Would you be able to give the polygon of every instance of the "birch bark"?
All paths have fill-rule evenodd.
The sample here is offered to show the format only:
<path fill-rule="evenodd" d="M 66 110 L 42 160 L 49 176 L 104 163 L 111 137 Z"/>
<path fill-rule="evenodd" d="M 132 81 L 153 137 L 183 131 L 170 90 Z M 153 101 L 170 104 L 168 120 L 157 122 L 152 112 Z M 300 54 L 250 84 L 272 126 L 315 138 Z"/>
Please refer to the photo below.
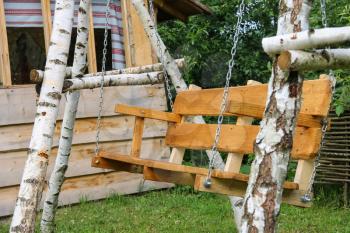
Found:
<path fill-rule="evenodd" d="M 242 233 L 254 232 L 259 233 L 272 233 L 276 231 L 276 221 L 280 210 L 283 188 L 283 184 L 286 177 L 288 164 L 293 142 L 293 135 L 295 130 L 297 115 L 300 109 L 303 79 L 297 72 L 282 71 L 277 64 L 277 59 L 275 59 L 269 84 L 267 101 L 264 118 L 261 123 L 260 131 L 257 136 L 254 149 L 256 156 L 251 168 L 250 177 L 243 205 L 243 212 L 241 230 Z M 312 0 L 281 0 L 279 7 L 278 35 L 289 33 L 293 33 L 308 29 L 309 25 L 308 19 L 312 4 Z"/>
<path fill-rule="evenodd" d="M 315 29 L 306 30 L 297 33 L 295 32 L 289 32 L 285 34 L 280 34 L 274 37 L 264 38 L 262 42 L 263 48 L 266 53 L 271 55 L 278 54 L 282 51 L 291 50 L 301 50 L 315 48 L 324 48 L 331 45 L 348 42 L 350 41 L 350 28 L 348 25 L 347 27 L 327 28 L 319 29 L 313 30 Z"/>
<path fill-rule="evenodd" d="M 163 83 L 164 79 L 163 72 L 150 72 L 152 73 L 132 74 L 126 74 L 112 75 L 104 76 L 104 87 L 115 86 L 124 86 L 143 85 L 156 84 Z M 64 81 L 63 92 L 85 89 L 91 89 L 100 87 L 102 79 L 102 76 L 92 76 L 94 77 L 89 77 L 77 79 L 69 79 Z"/>
<path fill-rule="evenodd" d="M 47 169 L 49 155 L 51 150 L 53 133 L 58 112 L 58 108 L 60 100 L 69 49 L 73 19 L 74 4 L 74 0 L 56 0 L 54 23 L 45 70 L 45 75 L 37 107 L 37 111 L 35 119 L 33 131 L 29 147 L 27 160 L 25 166 L 18 196 L 10 228 L 10 232 L 34 232 L 36 214 L 38 205 L 41 199 L 42 192 L 45 182 L 45 177 Z"/>
<path fill-rule="evenodd" d="M 68 163 L 71 149 L 75 119 L 79 101 L 80 93 L 79 91 L 75 91 L 66 93 L 67 102 L 65 106 L 64 116 L 61 129 L 58 152 L 54 168 L 49 181 L 49 189 L 44 204 L 43 213 L 41 221 L 41 232 L 46 233 L 54 232 L 55 228 L 54 220 L 56 211 L 57 210 L 58 200 L 62 185 L 64 181 L 66 171 L 68 167 Z M 91 0 L 81 0 L 79 5 L 78 16 L 77 37 L 76 41 L 72 71 L 72 78 L 82 77 L 85 72 L 87 65 L 86 57 L 88 44 L 89 24 L 89 16 L 88 12 L 90 11 Z"/>

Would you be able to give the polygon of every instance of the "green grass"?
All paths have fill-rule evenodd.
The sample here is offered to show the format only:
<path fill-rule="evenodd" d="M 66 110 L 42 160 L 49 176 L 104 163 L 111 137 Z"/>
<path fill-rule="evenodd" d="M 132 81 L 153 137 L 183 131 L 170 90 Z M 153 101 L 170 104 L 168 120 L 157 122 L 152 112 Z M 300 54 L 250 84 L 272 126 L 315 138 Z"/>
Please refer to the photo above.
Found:
<path fill-rule="evenodd" d="M 109 233 L 113 232 L 124 233 L 169 233 L 177 233 L 188 232 L 192 233 L 209 232 L 220 232 L 224 233 L 229 232 L 235 232 L 235 228 L 232 222 L 232 215 L 229 202 L 227 198 L 223 196 L 204 193 L 196 193 L 192 189 L 185 187 L 177 187 L 177 188 L 165 191 L 150 192 L 142 195 L 120 196 L 113 196 L 104 201 L 94 202 L 82 202 L 81 204 L 59 209 L 57 216 L 57 232 L 67 232 L 72 233 L 76 232 L 93 233 L 98 232 Z M 346 209 L 333 209 L 329 207 L 321 207 L 317 206 L 309 209 L 304 209 L 283 205 L 279 223 L 279 232 L 284 233 L 296 233 L 300 232 L 319 233 L 334 233 L 338 232 L 343 233 L 350 232 L 350 210 Z M 0 224 L 0 232 L 8 232 L 9 220 L 3 220 Z"/>

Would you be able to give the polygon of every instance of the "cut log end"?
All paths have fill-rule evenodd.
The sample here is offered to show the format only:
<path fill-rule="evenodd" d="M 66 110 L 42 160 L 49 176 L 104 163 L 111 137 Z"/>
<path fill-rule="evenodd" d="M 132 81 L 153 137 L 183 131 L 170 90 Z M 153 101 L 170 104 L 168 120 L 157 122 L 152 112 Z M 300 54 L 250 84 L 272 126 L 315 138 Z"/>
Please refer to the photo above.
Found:
<path fill-rule="evenodd" d="M 34 69 L 30 71 L 30 81 L 34 83 L 38 83 L 42 82 L 42 75 L 40 73 L 43 71 L 36 70 Z"/>
<path fill-rule="evenodd" d="M 278 58 L 278 66 L 283 70 L 289 70 L 291 66 L 291 53 L 288 51 L 283 51 Z"/>

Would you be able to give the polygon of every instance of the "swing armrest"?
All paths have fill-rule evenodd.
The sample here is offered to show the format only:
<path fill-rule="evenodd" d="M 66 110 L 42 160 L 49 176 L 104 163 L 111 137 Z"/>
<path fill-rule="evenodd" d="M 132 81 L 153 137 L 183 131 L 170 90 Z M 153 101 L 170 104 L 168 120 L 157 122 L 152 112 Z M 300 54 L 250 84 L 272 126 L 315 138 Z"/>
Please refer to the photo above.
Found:
<path fill-rule="evenodd" d="M 119 104 L 117 104 L 115 108 L 115 112 L 123 114 L 146 118 L 154 119 L 163 121 L 179 123 L 181 122 L 181 115 L 173 113 L 164 112 L 155 110 L 138 107 L 131 106 Z"/>

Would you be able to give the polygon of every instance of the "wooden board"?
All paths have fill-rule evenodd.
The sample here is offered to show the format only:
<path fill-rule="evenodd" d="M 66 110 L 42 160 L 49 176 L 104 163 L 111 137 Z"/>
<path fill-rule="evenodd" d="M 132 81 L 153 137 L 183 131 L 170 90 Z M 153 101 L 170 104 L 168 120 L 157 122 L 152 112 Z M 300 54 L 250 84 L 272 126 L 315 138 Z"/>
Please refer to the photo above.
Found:
<path fill-rule="evenodd" d="M 130 116 L 112 116 L 102 118 L 101 127 L 100 138 L 100 142 L 113 141 L 131 140 L 133 133 L 134 117 Z M 32 132 L 33 124 L 21 124 L 23 125 L 11 126 L 4 126 L 0 127 L 0 136 L 2 140 L 0 140 L 0 152 L 19 150 L 26 149 L 28 148 Z M 73 141 L 73 145 L 96 142 L 96 118 L 84 118 L 82 119 L 77 119 L 75 124 Z M 165 136 L 167 128 L 167 123 L 146 119 L 145 124 L 145 129 L 144 138 L 160 137 Z M 53 143 L 53 147 L 59 146 L 58 145 L 61 127 L 61 121 L 58 121 L 56 127 Z"/>
<path fill-rule="evenodd" d="M 125 155 L 119 155 L 107 152 L 101 152 L 97 157 L 93 158 L 93 162 L 98 160 L 101 158 L 109 160 L 113 162 L 123 163 L 128 164 L 135 165 L 140 167 L 144 167 L 178 173 L 182 174 L 185 173 L 206 176 L 208 173 L 208 169 L 199 167 L 195 167 L 177 164 L 161 161 L 149 160 L 137 158 Z M 212 172 L 212 177 L 223 179 L 232 180 L 236 180 L 244 182 L 248 182 L 249 176 L 244 174 L 232 172 L 227 172 L 220 170 L 214 169 Z M 298 189 L 298 184 L 291 182 L 285 182 L 284 187 L 287 189 Z M 96 166 L 101 167 L 101 164 L 97 163 Z M 150 169 L 147 171 L 151 173 Z M 169 182 L 168 179 L 164 181 Z M 141 169 L 134 169 L 137 170 L 143 170 Z"/>
<path fill-rule="evenodd" d="M 5 153 L 0 153 L 0 187 L 11 186 L 19 184 L 22 175 L 25 162 L 27 158 L 27 151 L 25 150 Z M 69 166 L 65 177 L 71 177 L 94 174 L 103 172 L 105 170 L 91 167 L 91 159 L 94 155 L 95 151 L 95 143 L 89 143 L 91 144 L 77 145 L 73 146 L 69 162 Z M 144 139 L 142 144 L 143 148 L 141 155 L 142 158 L 152 159 L 167 160 L 170 153 L 170 148 L 166 147 L 163 138 Z M 130 153 L 131 145 L 131 141 L 123 141 L 119 142 L 102 142 L 100 145 L 101 149 L 110 153 L 120 153 L 125 154 Z M 51 154 L 49 166 L 47 174 L 47 179 L 51 173 L 58 149 L 54 148 Z"/>
<path fill-rule="evenodd" d="M 123 26 L 124 43 L 125 53 L 126 66 L 131 67 L 144 65 L 156 63 L 157 59 L 152 55 L 153 51 L 149 40 L 144 30 L 143 25 L 137 13 L 132 4 L 130 0 L 122 0 L 121 3 L 122 8 Z"/>
<path fill-rule="evenodd" d="M 62 187 L 62 192 L 59 198 L 59 205 L 61 206 L 80 202 L 81 198 L 85 198 L 88 200 L 97 200 L 105 198 L 113 194 L 131 194 L 162 188 L 168 188 L 173 186 L 167 183 L 152 182 L 148 181 L 144 182 L 143 178 L 141 174 L 133 174 L 122 172 L 109 172 L 107 173 L 97 174 L 79 177 L 69 178 L 65 181 Z M 12 215 L 19 188 L 19 186 L 10 186 L 12 187 L 0 188 L 0 216 Z M 45 200 L 46 191 L 45 189 L 42 200 Z"/>
<path fill-rule="evenodd" d="M 97 71 L 96 53 L 95 38 L 94 29 L 93 14 L 93 10 L 91 5 L 89 13 L 89 27 L 88 46 L 87 59 L 88 65 L 88 69 L 89 73 L 96 73 Z"/>
<path fill-rule="evenodd" d="M 45 46 L 46 54 L 47 54 L 49 49 L 50 43 L 51 34 L 52 30 L 52 26 L 51 9 L 50 0 L 41 0 L 41 6 L 43 22 L 44 34 Z"/>
<path fill-rule="evenodd" d="M 167 109 L 164 89 L 164 85 L 154 85 L 152 86 L 117 87 L 106 87 L 104 93 L 103 116 L 109 116 L 118 115 L 114 110 L 116 104 L 136 105 L 157 110 L 163 110 Z M 34 120 L 36 109 L 36 94 L 34 85 L 28 85 L 17 87 L 0 89 L 0 125 L 6 125 L 28 123 L 34 122 Z M 95 117 L 97 114 L 97 110 L 99 102 L 99 92 L 98 88 L 93 90 L 82 90 L 77 114 L 77 118 Z M 63 96 L 61 101 L 58 119 L 63 119 L 63 114 L 65 101 L 65 97 Z"/>
<path fill-rule="evenodd" d="M 258 105 L 253 103 L 248 103 L 231 100 L 229 104 L 227 112 L 236 115 L 241 115 L 246 116 L 253 117 L 257 119 L 262 119 L 265 111 L 265 106 Z M 323 117 L 314 116 L 312 115 L 308 115 L 304 113 L 300 113 L 298 116 L 297 125 L 299 126 L 312 127 L 319 128 L 323 127 L 321 122 L 323 118 Z"/>
<path fill-rule="evenodd" d="M 219 114 L 223 93 L 223 88 L 219 89 L 211 89 L 196 91 L 185 91 L 178 94 L 174 106 L 174 113 L 185 115 L 205 115 L 214 116 Z M 305 81 L 303 87 L 303 101 L 301 109 L 301 113 L 309 115 L 322 116 L 327 116 L 328 111 L 330 104 L 331 89 L 329 80 L 313 80 L 311 81 Z M 265 108 L 267 95 L 267 84 L 262 85 L 258 85 L 235 87 L 230 88 L 229 101 L 235 101 L 243 103 L 258 105 Z"/>
<path fill-rule="evenodd" d="M 6 23 L 4 7 L 4 1 L 0 0 L 0 34 L 1 38 L 0 43 L 0 84 L 2 83 L 3 86 L 11 86 L 12 84 L 11 77 L 10 62 L 9 55 L 8 40 L 7 36 Z"/>
<path fill-rule="evenodd" d="M 217 126 L 214 124 L 193 124 L 183 123 L 181 124 L 175 124 L 169 126 L 166 137 L 166 144 L 172 147 L 176 147 L 203 150 L 211 148 L 213 143 Z M 253 145 L 259 130 L 259 126 L 222 125 L 221 136 L 218 145 L 218 151 L 231 152 L 244 154 L 253 153 Z M 292 152 L 292 158 L 297 159 L 309 159 L 315 157 L 315 156 L 319 149 L 321 134 L 321 130 L 317 128 L 305 128 L 297 127 L 294 139 L 294 144 Z"/>
<path fill-rule="evenodd" d="M 245 193 L 246 193 L 247 183 L 233 180 L 227 180 L 212 178 L 212 184 L 211 188 L 206 188 L 203 184 L 207 176 L 197 176 L 195 181 L 194 188 L 199 191 L 209 192 L 214 193 L 219 193 L 232 196 L 239 196 L 244 197 Z M 300 201 L 300 197 L 305 193 L 299 190 L 291 190 L 285 189 L 283 192 L 283 196 L 282 201 L 285 203 L 301 207 L 311 207 L 311 203 L 304 203 Z"/>
<path fill-rule="evenodd" d="M 129 115 L 146 118 L 161 120 L 169 122 L 174 122 L 178 123 L 181 122 L 181 116 L 177 114 L 159 111 L 153 110 L 154 109 L 149 109 L 138 107 L 119 104 L 115 106 L 115 111 L 118 113 Z"/>

